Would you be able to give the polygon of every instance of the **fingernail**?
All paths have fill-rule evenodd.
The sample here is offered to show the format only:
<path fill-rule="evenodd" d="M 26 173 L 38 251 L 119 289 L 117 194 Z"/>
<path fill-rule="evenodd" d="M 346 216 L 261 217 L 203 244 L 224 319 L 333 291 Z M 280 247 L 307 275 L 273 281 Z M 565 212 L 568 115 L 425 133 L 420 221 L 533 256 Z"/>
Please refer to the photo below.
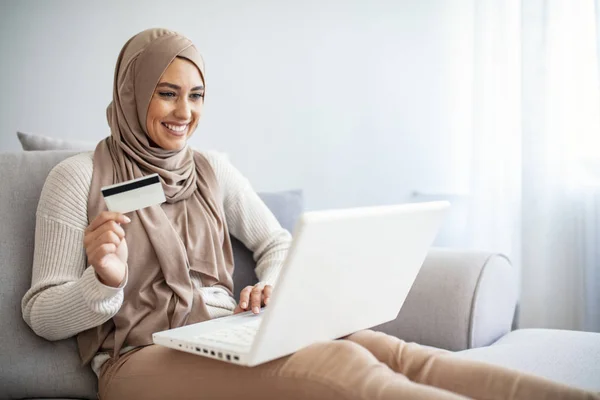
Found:
<path fill-rule="evenodd" d="M 124 217 L 125 222 L 130 223 L 131 221 L 131 219 L 129 217 L 125 216 Z"/>
<path fill-rule="evenodd" d="M 269 300 L 269 298 L 266 298 L 264 301 L 265 305 L 268 304 Z"/>
<path fill-rule="evenodd" d="M 242 302 L 241 304 L 241 308 L 245 309 L 247 307 L 247 303 L 246 302 Z"/>
<path fill-rule="evenodd" d="M 259 309 L 258 307 L 254 307 L 253 310 L 254 313 L 257 314 L 259 313 Z"/>

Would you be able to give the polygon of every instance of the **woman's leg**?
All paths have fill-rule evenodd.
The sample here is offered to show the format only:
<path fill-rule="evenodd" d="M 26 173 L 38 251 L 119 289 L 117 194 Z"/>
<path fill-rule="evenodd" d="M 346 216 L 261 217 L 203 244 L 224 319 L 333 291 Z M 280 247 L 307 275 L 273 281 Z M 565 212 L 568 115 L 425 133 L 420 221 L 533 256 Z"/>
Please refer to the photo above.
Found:
<path fill-rule="evenodd" d="M 313 345 L 290 356 L 251 368 L 239 366 L 154 345 L 132 351 L 116 362 L 103 368 L 99 384 L 100 400 L 133 399 L 238 399 L 242 400 L 297 399 L 362 399 L 366 400 L 409 399 L 429 399 L 458 400 L 464 397 L 436 388 L 412 382 L 380 362 L 367 349 L 349 341 L 336 341 Z"/>
<path fill-rule="evenodd" d="M 600 399 L 600 395 L 583 391 L 536 376 L 494 365 L 455 357 L 448 351 L 428 348 L 414 343 L 407 343 L 397 338 L 380 332 L 368 331 L 360 331 L 346 338 L 360 345 L 367 349 L 379 360 L 387 365 L 396 372 L 404 375 L 415 382 L 436 387 L 477 399 Z"/>

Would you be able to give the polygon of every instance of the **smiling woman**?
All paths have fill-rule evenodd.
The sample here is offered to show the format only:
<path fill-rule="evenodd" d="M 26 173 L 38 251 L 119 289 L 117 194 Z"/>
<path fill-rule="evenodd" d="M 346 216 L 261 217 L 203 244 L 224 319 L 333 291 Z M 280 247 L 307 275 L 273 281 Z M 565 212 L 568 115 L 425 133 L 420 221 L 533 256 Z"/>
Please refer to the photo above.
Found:
<path fill-rule="evenodd" d="M 587 399 L 588 393 L 515 371 L 455 357 L 451 353 L 406 343 L 395 337 L 371 331 L 360 331 L 342 340 L 319 342 L 285 357 L 250 368 L 182 352 L 153 344 L 152 333 L 247 311 L 257 313 L 267 305 L 291 243 L 291 236 L 278 222 L 247 181 L 232 165 L 208 152 L 195 151 L 186 144 L 201 119 L 204 102 L 205 81 L 203 60 L 191 41 L 180 34 L 164 29 L 149 29 L 128 40 L 117 60 L 113 100 L 106 111 L 112 134 L 100 142 L 93 153 L 83 153 L 63 161 L 49 174 L 38 204 L 32 286 L 22 300 L 24 319 L 37 334 L 53 341 L 77 335 L 80 356 L 99 376 L 99 399 L 304 399 L 419 399 L 508 398 Z M 156 173 L 165 192 L 166 202 L 124 214 L 107 212 L 100 188 Z M 233 258 L 230 233 L 253 251 L 259 284 L 241 289 L 239 305 L 233 297 Z M 369 276 L 369 266 L 365 264 L 365 287 L 355 288 L 368 294 L 382 277 Z"/>
<path fill-rule="evenodd" d="M 148 110 L 146 123 L 147 133 L 155 146 L 168 150 L 178 150 L 182 149 L 195 130 L 201 117 L 204 103 L 204 82 L 201 73 L 193 63 L 186 59 L 177 57 L 168 67 L 161 77 L 153 95 Z"/>

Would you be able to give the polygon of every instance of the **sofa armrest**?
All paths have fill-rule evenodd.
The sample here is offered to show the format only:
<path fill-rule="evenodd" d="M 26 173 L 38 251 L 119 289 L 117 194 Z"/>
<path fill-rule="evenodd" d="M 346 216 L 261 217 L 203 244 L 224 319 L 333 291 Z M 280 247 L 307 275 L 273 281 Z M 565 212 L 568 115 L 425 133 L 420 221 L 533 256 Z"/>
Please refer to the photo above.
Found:
<path fill-rule="evenodd" d="M 455 351 L 489 345 L 511 330 L 517 299 L 517 286 L 515 273 L 508 259 L 503 255 L 483 252 L 454 250 L 437 248 L 430 251 L 397 318 L 373 329 L 387 333 L 408 341 Z"/>

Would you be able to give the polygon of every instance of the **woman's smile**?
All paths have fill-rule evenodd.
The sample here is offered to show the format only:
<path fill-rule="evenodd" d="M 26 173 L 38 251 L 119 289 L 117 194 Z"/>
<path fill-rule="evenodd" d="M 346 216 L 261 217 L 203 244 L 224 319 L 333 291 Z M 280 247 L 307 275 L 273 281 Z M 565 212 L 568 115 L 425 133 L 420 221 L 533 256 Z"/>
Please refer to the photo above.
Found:
<path fill-rule="evenodd" d="M 167 132 L 172 135 L 178 137 L 184 137 L 187 135 L 187 131 L 189 127 L 189 123 L 182 124 L 180 123 L 167 122 L 163 122 L 161 123 Z"/>

